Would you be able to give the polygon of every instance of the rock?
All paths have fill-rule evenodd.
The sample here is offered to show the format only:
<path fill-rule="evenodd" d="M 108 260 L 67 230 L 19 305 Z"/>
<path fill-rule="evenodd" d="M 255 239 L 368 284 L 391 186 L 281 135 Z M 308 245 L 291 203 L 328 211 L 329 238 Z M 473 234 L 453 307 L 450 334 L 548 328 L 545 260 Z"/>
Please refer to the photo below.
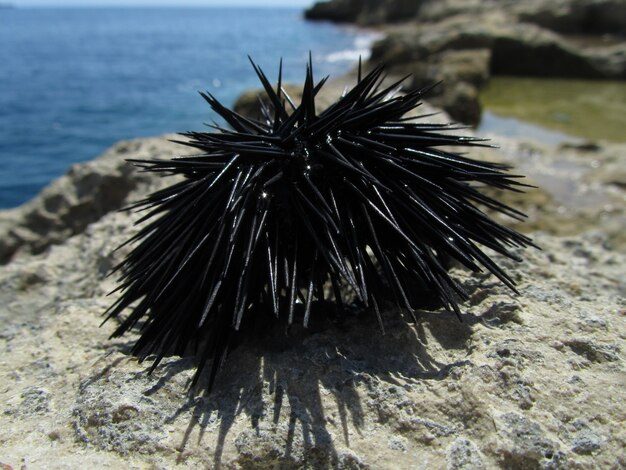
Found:
<path fill-rule="evenodd" d="M 360 12 L 354 7 L 362 6 L 363 2 L 344 0 L 339 1 L 329 2 L 317 2 L 311 7 L 305 11 L 305 18 L 311 20 L 327 20 L 337 22 L 356 22 Z"/>
<path fill-rule="evenodd" d="M 626 76 L 626 44 L 622 43 L 608 46 L 584 48 L 552 32 L 527 23 L 511 24 L 508 17 L 499 12 L 487 12 L 480 15 L 461 15 L 443 19 L 434 23 L 418 24 L 391 30 L 386 37 L 373 45 L 370 63 L 386 63 L 394 73 L 413 73 L 412 87 L 428 86 L 443 79 L 443 84 L 431 91 L 433 104 L 443 108 L 451 114 L 453 118 L 462 122 L 475 125 L 479 122 L 481 111 L 478 93 L 492 75 L 508 75 L 554 77 L 609 78 L 620 79 Z"/>
<path fill-rule="evenodd" d="M 521 24 L 493 36 L 491 71 L 493 75 L 505 75 L 580 78 L 595 78 L 618 79 L 626 77 L 626 48 L 624 44 L 604 48 L 582 49 L 574 45 L 552 33 L 527 25 Z"/>
<path fill-rule="evenodd" d="M 406 67 L 407 63 L 422 63 L 429 60 L 437 54 L 450 50 L 487 49 L 490 53 L 489 74 L 554 77 L 607 78 L 621 78 L 626 76 L 625 45 L 619 44 L 608 47 L 592 48 L 581 48 L 562 37 L 554 33 L 530 24 L 510 24 L 506 18 L 497 13 L 491 13 L 478 17 L 453 17 L 434 24 L 428 24 L 413 28 L 403 28 L 390 34 L 373 45 L 371 61 L 388 63 L 395 66 Z"/>
<path fill-rule="evenodd" d="M 176 413 L 177 405 L 173 402 L 169 408 L 151 397 L 149 391 L 152 385 L 147 376 L 132 378 L 115 369 L 106 373 L 106 383 L 111 384 L 102 388 L 102 380 L 86 380 L 80 384 L 72 414 L 73 423 L 76 436 L 79 441 L 100 449 L 126 455 L 130 453 L 147 455 L 165 451 L 174 454 L 176 451 L 174 447 L 168 448 L 166 443 L 168 435 L 168 418 Z M 136 379 L 144 381 L 143 387 L 137 387 Z"/>
<path fill-rule="evenodd" d="M 626 185 L 615 184 L 619 181 L 626 181 L 626 174 L 623 167 L 623 157 L 626 145 L 603 142 L 595 145 L 554 147 L 533 142 L 525 142 L 496 135 L 484 135 L 500 147 L 498 154 L 505 162 L 515 165 L 517 170 L 528 177 L 530 183 L 539 188 L 526 188 L 522 194 L 508 192 L 500 193 L 497 197 L 513 207 L 522 208 L 529 218 L 520 222 L 512 222 L 517 229 L 524 231 L 540 230 L 563 236 L 601 228 L 606 237 L 602 242 L 619 251 L 626 251 L 626 214 L 624 202 L 626 193 Z M 493 159 L 491 150 L 479 153 L 482 158 Z"/>
<path fill-rule="evenodd" d="M 467 438 L 459 438 L 450 445 L 448 449 L 448 469 L 453 470 L 476 470 L 484 468 L 484 463 L 479 451 L 475 444 Z"/>
<path fill-rule="evenodd" d="M 413 74 L 408 88 L 426 88 L 438 83 L 426 96 L 430 103 L 445 110 L 454 120 L 466 123 L 477 124 L 480 120 L 482 108 L 479 101 L 478 90 L 486 84 L 489 74 L 490 51 L 486 49 L 477 49 L 473 50 L 451 50 L 429 56 L 426 60 L 418 62 L 402 70 Z"/>
<path fill-rule="evenodd" d="M 341 0 L 343 1 L 325 2 L 317 2 L 305 11 L 305 18 L 309 20 L 326 20 L 336 22 L 356 22 L 358 17 L 358 11 L 354 8 L 357 3 L 364 3 L 347 0 Z"/>
<path fill-rule="evenodd" d="M 402 20 L 403 24 L 386 26 L 387 36 L 373 45 L 370 64 L 386 63 L 394 73 L 411 73 L 415 76 L 411 87 L 420 87 L 444 80 L 444 85 L 433 91 L 433 104 L 447 110 L 455 120 L 473 125 L 479 122 L 481 110 L 478 93 L 491 75 L 504 75 L 601 79 L 626 79 L 626 44 L 619 35 L 626 31 L 626 0 L 533 0 L 526 2 L 495 0 L 490 2 L 451 0 L 422 0 L 405 9 L 405 2 L 398 0 L 378 1 L 334 0 L 317 4 L 307 12 L 308 17 L 361 24 L 390 24 Z"/>
<path fill-rule="evenodd" d="M 499 450 L 503 466 L 507 468 L 547 468 L 550 462 L 554 461 L 556 456 L 562 456 L 557 451 L 557 444 L 548 438 L 538 423 L 532 421 L 520 414 L 511 412 L 497 417 L 498 431 L 503 438 Z"/>
<path fill-rule="evenodd" d="M 556 32 L 567 34 L 624 34 L 626 30 L 626 3 L 622 0 L 560 0 L 558 1 L 541 1 L 521 2 L 516 9 L 516 13 L 520 21 L 531 23 Z"/>
<path fill-rule="evenodd" d="M 626 34 L 626 1 L 622 0 L 598 0 L 594 1 L 590 1 L 587 12 L 588 16 L 586 25 L 589 32 L 601 34 L 612 33 L 622 35 Z"/>
<path fill-rule="evenodd" d="M 529 251 L 523 264 L 501 261 L 507 270 L 517 269 L 520 297 L 513 298 L 501 284 L 456 269 L 454 275 L 474 295 L 472 304 L 464 306 L 465 324 L 458 323 L 449 311 L 419 312 L 420 322 L 409 326 L 391 309 L 384 314 L 387 334 L 382 337 L 372 316 L 349 318 L 343 328 L 330 327 L 317 332 L 274 341 L 285 333 L 279 330 L 235 348 L 210 397 L 186 394 L 194 365 L 189 359 L 169 358 L 151 375 L 126 352 L 136 336 L 113 340 L 107 339 L 115 324 L 98 328 L 103 310 L 113 299 L 104 297 L 113 284 L 94 268 L 100 256 L 127 236 L 127 214 L 110 212 L 83 232 L 39 255 L 22 256 L 0 269 L 1 282 L 9 275 L 47 270 L 56 274 L 30 285 L 13 301 L 12 316 L 3 320 L 4 329 L 12 325 L 12 333 L 0 335 L 0 373 L 9 378 L 0 391 L 12 412 L 1 416 L 0 431 L 4 462 L 38 467 L 51 460 L 71 468 L 97 461 L 102 466 L 136 465 L 168 468 L 178 463 L 203 467 L 221 464 L 228 468 L 413 468 L 418 455 L 436 467 L 473 468 L 501 466 L 620 465 L 623 388 L 618 384 L 624 373 L 622 360 L 592 360 L 585 369 L 576 370 L 571 361 L 581 356 L 568 345 L 583 334 L 602 356 L 602 346 L 615 343 L 614 355 L 622 352 L 626 335 L 622 322 L 615 316 L 621 307 L 618 292 L 623 288 L 625 256 L 602 247 L 591 235 L 565 240 L 536 233 L 536 241 L 544 251 Z M 535 396 L 531 408 L 518 409 L 521 385 Z M 581 264 L 573 253 L 582 249 L 589 253 L 589 264 Z M 70 275 L 81 272 L 87 283 L 79 288 Z M 603 322 L 576 323 L 592 313 Z M 53 305 L 38 300 L 39 296 L 56 299 Z M 594 422 L 594 429 L 576 422 Z M 581 291 L 568 288 L 579 283 Z M 517 319 L 509 320 L 512 308 Z"/>
<path fill-rule="evenodd" d="M 237 99 L 233 107 L 234 110 L 238 113 L 251 118 L 259 120 L 263 120 L 262 106 L 261 103 L 267 107 L 269 100 L 267 93 L 261 89 L 251 89 L 243 92 Z M 292 101 L 296 104 L 300 102 L 302 97 L 302 87 L 295 85 L 285 84 L 282 89 L 288 94 Z"/>
<path fill-rule="evenodd" d="M 585 22 L 588 16 L 587 8 L 581 8 L 585 2 L 561 1 L 554 1 L 550 2 L 525 2 L 518 7 L 517 13 L 520 21 L 534 24 L 543 28 L 560 33 L 565 33 L 570 34 L 581 33 L 585 27 Z"/>
<path fill-rule="evenodd" d="M 85 163 L 73 165 L 66 175 L 54 181 L 40 192 L 37 197 L 21 206 L 0 216 L 0 263 L 7 263 L 17 252 L 40 253 L 52 245 L 60 243 L 74 235 L 83 232 L 88 225 L 98 220 L 107 213 L 121 208 L 129 202 L 129 195 L 134 191 L 145 188 L 134 193 L 134 198 L 147 191 L 146 187 L 157 179 L 154 175 L 138 172 L 124 159 L 133 158 L 150 158 L 156 156 L 171 156 L 181 152 L 183 147 L 166 141 L 164 137 L 120 142 L 95 160 Z"/>
<path fill-rule="evenodd" d="M 305 18 L 312 20 L 325 20 L 337 22 L 348 22 L 363 25 L 379 25 L 415 21 L 424 23 L 435 22 L 458 15 L 480 15 L 495 10 L 505 11 L 511 23 L 518 22 L 531 23 L 546 29 L 565 34 L 612 34 L 623 35 L 626 30 L 626 2 L 622 0 L 530 0 L 523 2 L 517 2 L 513 0 L 494 0 L 487 2 L 476 0 L 422 0 L 418 1 L 396 0 L 333 0 L 317 2 L 305 12 Z"/>
<path fill-rule="evenodd" d="M 603 440 L 598 436 L 592 432 L 587 431 L 583 431 L 578 433 L 576 437 L 572 441 L 572 451 L 578 454 L 591 454 L 595 451 L 599 450 L 603 444 Z"/>
<path fill-rule="evenodd" d="M 464 123 L 476 125 L 480 120 L 482 109 L 479 99 L 479 94 L 477 88 L 467 82 L 457 82 L 446 88 L 444 93 L 428 100 L 434 105 L 443 109 L 456 121 Z"/>
<path fill-rule="evenodd" d="M 422 4 L 426 2 L 422 0 L 334 0 L 329 2 L 323 1 L 317 2 L 311 7 L 305 11 L 305 18 L 311 20 L 326 20 L 343 23 L 348 22 L 363 25 L 370 25 L 400 22 L 415 17 L 419 11 Z"/>
<path fill-rule="evenodd" d="M 40 415 L 44 415 L 50 411 L 50 394 L 47 390 L 32 386 L 25 389 L 19 396 L 19 401 L 13 403 L 9 402 L 10 407 L 4 410 L 4 414 L 9 415 L 25 416 Z"/>
<path fill-rule="evenodd" d="M 471 295 L 464 307 L 464 323 L 459 323 L 451 312 L 420 310 L 417 324 L 409 324 L 389 305 L 383 315 L 387 333 L 382 337 L 371 313 L 347 316 L 343 326 L 325 326 L 310 332 L 296 331 L 289 337 L 279 327 L 235 347 L 210 396 L 186 391 L 195 366 L 190 358 L 167 357 L 152 375 L 128 353 L 137 335 L 109 340 L 115 322 L 99 327 L 104 309 L 116 299 L 106 295 L 116 284 L 105 274 L 125 253 L 110 251 L 137 230 L 132 225 L 139 215 L 110 211 L 72 236 L 35 255 L 25 250 L 0 269 L 0 374 L 7 378 L 0 387 L 3 406 L 0 422 L 3 462 L 12 466 L 42 467 L 51 462 L 70 469 L 89 466 L 170 468 L 174 466 L 241 468 L 414 468 L 417 458 L 436 468 L 574 468 L 624 466 L 624 371 L 623 352 L 626 347 L 623 303 L 626 255 L 613 249 L 606 234 L 597 231 L 564 238 L 537 231 L 532 236 L 543 251 L 528 250 L 522 263 L 496 258 L 513 276 L 521 293 L 518 297 L 490 277 L 453 268 L 453 275 Z M 619 167 L 624 147 L 604 145 L 554 149 L 499 138 L 502 150 L 476 151 L 476 158 L 516 159 L 541 174 L 557 154 L 562 164 L 552 167 L 551 179 L 574 178 L 622 199 L 625 189 L 591 179 Z M 588 198 L 581 184 L 573 184 L 570 199 Z M 562 195 L 556 194 L 541 205 L 557 208 Z M 147 183 L 126 195 L 131 199 L 153 186 Z M 585 171 L 571 172 L 563 161 L 584 165 Z M 152 155 L 166 157 L 175 149 L 165 146 Z M 593 225 L 580 224 L 579 230 L 598 228 L 596 211 Z M 588 164 L 597 159 L 603 160 L 604 171 Z M 554 216 L 551 212 L 536 219 L 537 225 Z"/>

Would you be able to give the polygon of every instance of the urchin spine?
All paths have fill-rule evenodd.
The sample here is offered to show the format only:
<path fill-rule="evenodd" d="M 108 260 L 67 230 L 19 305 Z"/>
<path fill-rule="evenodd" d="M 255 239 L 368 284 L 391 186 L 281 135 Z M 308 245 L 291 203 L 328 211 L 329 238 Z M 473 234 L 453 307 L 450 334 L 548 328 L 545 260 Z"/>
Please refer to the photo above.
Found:
<path fill-rule="evenodd" d="M 200 150 L 200 154 L 166 160 L 130 160 L 145 171 L 183 175 L 185 180 L 154 193 L 131 208 L 145 211 L 140 231 L 128 241 L 137 244 L 115 269 L 120 275 L 120 296 L 108 311 L 108 318 L 117 317 L 133 304 L 131 313 L 123 319 L 113 335 L 118 337 L 141 322 L 141 336 L 132 350 L 142 358 L 155 355 L 154 368 L 168 352 L 182 355 L 191 345 L 199 362 L 194 383 L 207 362 L 211 361 L 210 385 L 233 337 L 250 318 L 276 317 L 308 324 L 314 304 L 330 300 L 341 306 L 341 289 L 347 285 L 362 304 L 373 309 L 382 327 L 381 306 L 388 298 L 412 315 L 419 302 L 414 290 L 423 285 L 446 307 L 460 315 L 458 301 L 468 298 L 460 285 L 450 277 L 442 259 L 452 259 L 474 272 L 485 268 L 514 290 L 514 281 L 478 245 L 482 245 L 508 258 L 517 259 L 510 247 L 533 245 L 529 238 L 488 218 L 481 206 L 521 220 L 524 214 L 481 193 L 480 186 L 519 191 L 519 175 L 510 175 L 505 165 L 475 161 L 447 149 L 456 146 L 485 146 L 483 139 L 446 134 L 458 126 L 420 122 L 404 115 L 418 107 L 425 90 L 414 90 L 402 95 L 393 94 L 402 81 L 383 87 L 383 67 L 377 67 L 363 77 L 360 65 L 357 84 L 323 112 L 317 113 L 315 99 L 328 77 L 315 84 L 310 60 L 299 106 L 282 89 L 282 63 L 276 90 L 260 68 L 252 63 L 269 101 L 262 106 L 263 120 L 253 120 L 228 109 L 207 92 L 201 95 L 230 128 L 212 124 L 212 132 L 187 132 L 181 144 Z"/>

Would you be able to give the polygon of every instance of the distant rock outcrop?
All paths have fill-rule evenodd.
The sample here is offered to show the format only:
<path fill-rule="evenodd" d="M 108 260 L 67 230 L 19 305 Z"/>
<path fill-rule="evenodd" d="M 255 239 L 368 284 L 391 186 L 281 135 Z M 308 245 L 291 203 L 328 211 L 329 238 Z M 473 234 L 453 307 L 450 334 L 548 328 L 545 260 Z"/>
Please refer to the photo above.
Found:
<path fill-rule="evenodd" d="M 330 1 L 317 2 L 310 8 L 305 11 L 305 18 L 312 20 L 325 20 L 337 22 L 343 22 L 356 23 L 362 25 L 377 25 L 387 23 L 394 23 L 406 21 L 411 18 L 416 17 L 423 3 L 427 3 L 423 0 L 334 0 Z"/>
<path fill-rule="evenodd" d="M 626 2 L 622 0 L 529 0 L 522 2 L 515 0 L 330 0 L 317 2 L 305 12 L 305 18 L 312 20 L 322 20 L 354 23 L 364 26 L 381 25 L 413 21 L 428 22 L 435 22 L 450 16 L 466 14 L 474 15 L 499 10 L 517 21 L 531 23 L 556 32 L 567 34 L 626 34 Z"/>
<path fill-rule="evenodd" d="M 342 20 L 364 25 L 376 24 L 384 26 L 388 36 L 374 44 L 370 61 L 386 63 L 399 72 L 411 72 L 415 76 L 413 87 L 444 80 L 444 86 L 434 92 L 433 103 L 444 108 L 454 119 L 476 125 L 480 116 L 479 91 L 491 75 L 504 75 L 604 79 L 626 79 L 626 0 L 533 0 L 526 2 L 503 0 L 480 1 L 476 0 L 425 0 L 411 3 L 412 9 L 400 1 L 334 0 L 316 5 L 306 13 L 308 18 L 336 20 L 333 12 L 352 12 L 352 17 L 342 13 Z"/>

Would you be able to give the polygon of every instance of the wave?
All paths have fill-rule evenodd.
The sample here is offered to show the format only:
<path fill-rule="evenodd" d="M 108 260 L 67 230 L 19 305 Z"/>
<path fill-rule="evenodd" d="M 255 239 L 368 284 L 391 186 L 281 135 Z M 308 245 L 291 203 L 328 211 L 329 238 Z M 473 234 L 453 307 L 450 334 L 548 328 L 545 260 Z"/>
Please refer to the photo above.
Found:
<path fill-rule="evenodd" d="M 346 49 L 330 53 L 323 57 L 323 60 L 330 63 L 343 62 L 357 62 L 360 58 L 363 60 L 368 60 L 371 54 L 371 48 L 372 44 L 385 36 L 381 33 L 375 32 L 369 32 L 365 33 L 359 32 L 355 38 L 353 43 L 353 47 Z"/>

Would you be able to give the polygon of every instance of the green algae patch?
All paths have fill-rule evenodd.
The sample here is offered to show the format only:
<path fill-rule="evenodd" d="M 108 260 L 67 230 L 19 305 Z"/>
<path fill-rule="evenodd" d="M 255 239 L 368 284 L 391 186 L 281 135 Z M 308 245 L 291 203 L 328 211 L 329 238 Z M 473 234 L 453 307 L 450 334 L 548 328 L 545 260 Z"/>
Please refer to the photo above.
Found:
<path fill-rule="evenodd" d="M 626 142 L 626 81 L 612 81 L 526 78 L 518 77 L 493 77 L 480 96 L 485 110 L 503 116 L 511 117 L 563 133 L 593 140 L 604 139 L 617 142 Z"/>

